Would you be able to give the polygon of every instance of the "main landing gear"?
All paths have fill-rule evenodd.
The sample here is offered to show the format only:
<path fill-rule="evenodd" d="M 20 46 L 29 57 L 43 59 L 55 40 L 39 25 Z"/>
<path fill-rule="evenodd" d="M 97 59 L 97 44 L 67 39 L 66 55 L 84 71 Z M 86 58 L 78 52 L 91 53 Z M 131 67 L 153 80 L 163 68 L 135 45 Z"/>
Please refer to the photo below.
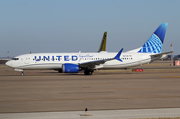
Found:
<path fill-rule="evenodd" d="M 84 69 L 84 74 L 87 75 L 93 75 L 91 74 L 95 71 L 94 70 L 86 69 L 85 71 Z"/>

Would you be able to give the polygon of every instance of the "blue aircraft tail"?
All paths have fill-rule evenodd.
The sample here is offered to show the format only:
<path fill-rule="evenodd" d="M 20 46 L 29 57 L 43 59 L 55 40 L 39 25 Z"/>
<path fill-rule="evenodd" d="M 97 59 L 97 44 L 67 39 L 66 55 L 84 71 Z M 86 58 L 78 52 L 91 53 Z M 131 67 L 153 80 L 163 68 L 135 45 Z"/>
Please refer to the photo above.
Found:
<path fill-rule="evenodd" d="M 162 48 L 163 44 L 166 31 L 168 23 L 162 23 L 151 36 L 143 46 L 138 52 L 139 53 L 161 53 Z"/>

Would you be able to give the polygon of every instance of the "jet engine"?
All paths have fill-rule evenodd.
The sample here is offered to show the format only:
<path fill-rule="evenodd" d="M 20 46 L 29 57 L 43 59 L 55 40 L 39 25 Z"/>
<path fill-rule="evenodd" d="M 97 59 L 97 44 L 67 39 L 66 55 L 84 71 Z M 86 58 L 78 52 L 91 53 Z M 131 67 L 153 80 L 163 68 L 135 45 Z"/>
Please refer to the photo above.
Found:
<path fill-rule="evenodd" d="M 63 64 L 62 68 L 62 72 L 65 73 L 78 73 L 79 71 L 79 66 L 77 64 L 73 64 L 68 63 L 64 64 Z"/>

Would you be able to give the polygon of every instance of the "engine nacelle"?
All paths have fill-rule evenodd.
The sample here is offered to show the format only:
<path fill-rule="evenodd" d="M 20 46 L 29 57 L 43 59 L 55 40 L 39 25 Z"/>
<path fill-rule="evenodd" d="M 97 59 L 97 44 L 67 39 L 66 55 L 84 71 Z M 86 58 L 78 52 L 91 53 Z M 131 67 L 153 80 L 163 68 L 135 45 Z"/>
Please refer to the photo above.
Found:
<path fill-rule="evenodd" d="M 77 64 L 73 64 L 68 63 L 64 64 L 63 64 L 62 68 L 62 72 L 65 73 L 78 73 L 79 71 L 79 66 Z"/>

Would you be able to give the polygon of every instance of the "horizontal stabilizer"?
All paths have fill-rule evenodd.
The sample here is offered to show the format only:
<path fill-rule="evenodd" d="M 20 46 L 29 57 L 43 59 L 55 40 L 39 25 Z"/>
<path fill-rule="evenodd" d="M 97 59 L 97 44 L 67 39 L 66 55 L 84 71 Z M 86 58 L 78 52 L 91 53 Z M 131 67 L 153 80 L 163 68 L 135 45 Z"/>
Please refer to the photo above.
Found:
<path fill-rule="evenodd" d="M 150 56 L 156 57 L 160 57 L 166 54 L 168 54 L 173 52 L 175 51 L 172 51 L 163 53 L 158 54 L 154 54 Z"/>

